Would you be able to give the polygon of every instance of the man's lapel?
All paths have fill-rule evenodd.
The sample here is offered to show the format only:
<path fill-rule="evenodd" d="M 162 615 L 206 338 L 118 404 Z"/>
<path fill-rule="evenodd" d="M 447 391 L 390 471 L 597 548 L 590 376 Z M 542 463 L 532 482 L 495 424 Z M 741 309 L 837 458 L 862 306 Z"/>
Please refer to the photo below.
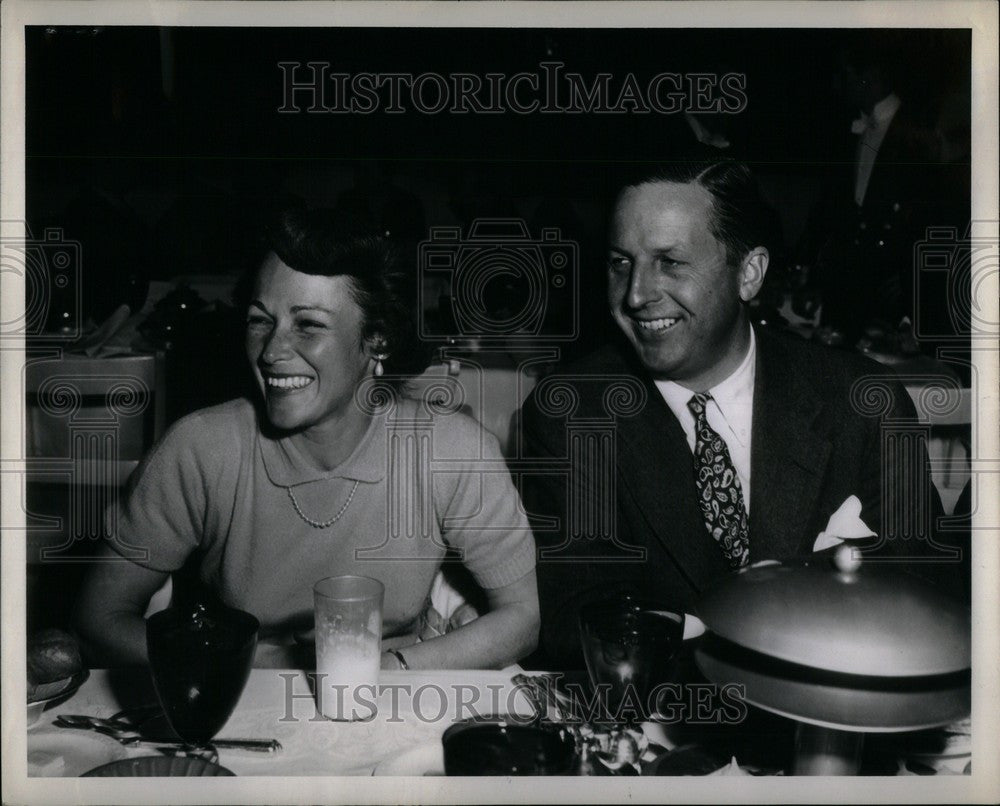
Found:
<path fill-rule="evenodd" d="M 751 507 L 749 526 L 751 562 L 797 554 L 817 536 L 805 534 L 819 493 L 832 446 L 821 429 L 823 402 L 811 387 L 804 382 L 778 337 L 759 327 L 756 331 L 758 349 L 755 381 L 751 455 Z"/>
<path fill-rule="evenodd" d="M 619 507 L 634 506 L 682 575 L 697 593 L 711 581 L 729 571 L 721 552 L 706 530 L 697 501 L 692 454 L 681 427 L 653 383 L 646 380 L 648 400 L 639 414 L 618 421 L 620 463 Z M 631 496 L 632 502 L 621 500 Z"/>

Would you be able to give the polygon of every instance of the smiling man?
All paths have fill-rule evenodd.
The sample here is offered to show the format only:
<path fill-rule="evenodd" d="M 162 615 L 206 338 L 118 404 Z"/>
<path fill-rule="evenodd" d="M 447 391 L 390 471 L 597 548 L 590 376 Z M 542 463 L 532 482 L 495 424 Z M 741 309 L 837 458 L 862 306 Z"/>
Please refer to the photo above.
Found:
<path fill-rule="evenodd" d="M 611 227 L 608 266 L 608 294 L 613 317 L 654 379 L 678 382 L 690 389 L 706 390 L 730 376 L 746 357 L 751 343 L 751 331 L 742 306 L 758 293 L 768 266 L 768 251 L 762 247 L 736 243 L 730 250 L 715 233 L 712 191 L 697 182 L 652 181 L 625 188 L 619 196 Z"/>
<path fill-rule="evenodd" d="M 676 164 L 635 177 L 619 190 L 610 220 L 607 267 L 608 303 L 623 338 L 542 380 L 521 413 L 528 470 L 523 475 L 523 497 L 533 521 L 538 546 L 544 646 L 555 665 L 580 668 L 577 612 L 582 604 L 623 585 L 693 613 L 700 594 L 724 576 L 757 561 L 790 559 L 844 538 L 896 559 L 945 560 L 931 541 L 931 527 L 940 509 L 921 442 L 882 438 L 913 424 L 914 408 L 904 388 L 879 365 L 851 352 L 833 350 L 750 324 L 746 306 L 761 289 L 768 267 L 769 210 L 747 165 L 720 159 Z M 883 467 L 904 467 L 899 476 L 883 475 Z M 888 450 L 911 450 L 912 454 L 888 456 Z"/>

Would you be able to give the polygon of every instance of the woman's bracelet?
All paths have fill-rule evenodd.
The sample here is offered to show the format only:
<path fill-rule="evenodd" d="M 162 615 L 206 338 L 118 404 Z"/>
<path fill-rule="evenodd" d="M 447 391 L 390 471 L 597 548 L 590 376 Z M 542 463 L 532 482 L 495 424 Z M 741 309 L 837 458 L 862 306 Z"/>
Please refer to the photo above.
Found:
<path fill-rule="evenodd" d="M 409 670 L 409 667 L 404 657 L 401 652 L 395 649 L 390 649 L 386 650 L 389 654 L 395 657 L 399 664 L 401 670 Z"/>

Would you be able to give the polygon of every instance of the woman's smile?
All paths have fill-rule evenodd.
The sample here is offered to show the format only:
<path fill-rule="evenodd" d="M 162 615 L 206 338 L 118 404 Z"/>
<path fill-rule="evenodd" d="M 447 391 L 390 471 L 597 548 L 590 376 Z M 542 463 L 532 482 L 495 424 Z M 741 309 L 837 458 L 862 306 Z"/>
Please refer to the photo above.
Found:
<path fill-rule="evenodd" d="M 298 375 L 287 376 L 262 373 L 267 392 L 276 392 L 280 393 L 298 391 L 312 384 L 313 378 L 308 376 Z"/>

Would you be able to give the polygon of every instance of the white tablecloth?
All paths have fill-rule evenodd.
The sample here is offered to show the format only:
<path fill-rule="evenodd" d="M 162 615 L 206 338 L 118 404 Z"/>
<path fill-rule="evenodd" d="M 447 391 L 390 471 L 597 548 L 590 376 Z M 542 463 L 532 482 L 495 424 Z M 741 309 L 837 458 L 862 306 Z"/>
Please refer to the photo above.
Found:
<path fill-rule="evenodd" d="M 380 677 L 377 715 L 369 722 L 334 722 L 318 717 L 305 673 L 290 670 L 254 669 L 233 715 L 217 736 L 221 738 L 277 739 L 284 748 L 275 754 L 219 749 L 219 763 L 239 776 L 370 775 L 378 764 L 419 746 L 439 743 L 444 730 L 456 721 L 478 715 L 497 714 L 532 715 L 531 705 L 510 679 L 518 668 L 501 671 L 386 671 Z M 107 717 L 129 705 L 156 702 L 147 676 L 142 672 L 95 670 L 73 697 L 49 707 L 27 733 L 28 776 L 75 776 L 101 763 L 129 756 L 156 755 L 154 748 L 124 748 L 113 740 L 90 731 L 60 728 L 53 724 L 58 714 L 83 714 Z"/>

